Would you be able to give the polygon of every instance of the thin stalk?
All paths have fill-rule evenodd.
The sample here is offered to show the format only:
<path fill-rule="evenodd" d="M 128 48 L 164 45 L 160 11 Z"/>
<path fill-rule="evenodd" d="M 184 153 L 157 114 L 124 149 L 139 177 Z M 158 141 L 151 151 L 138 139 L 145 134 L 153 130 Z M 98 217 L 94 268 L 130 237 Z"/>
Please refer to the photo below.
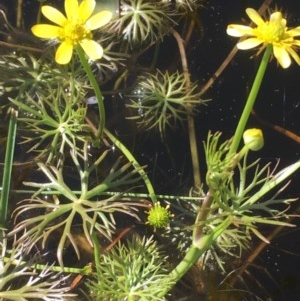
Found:
<path fill-rule="evenodd" d="M 209 215 L 211 205 L 213 201 L 213 193 L 210 191 L 209 190 L 204 199 L 197 215 L 195 222 L 195 226 L 193 230 L 193 243 L 197 243 L 201 238 L 203 234 L 203 230 L 205 223 L 203 222 L 207 219 L 208 213 Z"/>
<path fill-rule="evenodd" d="M 172 200 L 178 200 L 195 201 L 199 200 L 199 196 L 192 196 L 176 195 L 172 195 L 156 194 L 157 199 Z M 135 198 L 149 198 L 151 194 L 147 193 L 144 193 L 122 192 L 122 197 Z M 59 191 L 55 190 L 47 191 L 40 191 L 39 194 L 44 195 L 59 195 L 63 194 Z M 37 191 L 33 190 L 11 190 L 11 192 L 15 193 L 24 194 L 28 194 L 32 195 Z M 109 191 L 108 191 L 101 192 L 101 195 L 105 195 L 110 196 L 120 195 L 120 192 Z M 72 191 L 75 195 L 79 195 L 83 192 L 80 190 L 72 190 Z M 0 192 L 2 190 L 1 186 L 0 188 Z"/>
<path fill-rule="evenodd" d="M 32 269 L 39 270 L 43 270 L 47 269 L 54 272 L 63 272 L 67 273 L 74 274 L 91 275 L 92 271 L 90 264 L 87 265 L 81 268 L 69 267 L 53 266 L 38 264 L 35 263 L 31 265 Z M 4 264 L 5 263 L 9 262 L 13 265 L 18 266 L 26 265 L 29 263 L 26 261 L 21 261 L 18 259 L 13 260 L 9 257 L 3 257 Z"/>
<path fill-rule="evenodd" d="M 133 155 L 125 145 L 121 143 L 121 141 L 114 136 L 107 128 L 104 128 L 104 132 L 118 149 L 122 152 L 129 161 L 130 163 L 131 161 L 134 167 L 139 169 L 139 171 L 138 171 L 144 182 L 148 191 L 150 197 L 153 204 L 157 201 L 157 197 L 152 184 L 148 176 L 144 170 L 140 165 Z M 95 127 L 93 123 L 86 117 L 86 120 L 88 124 L 89 124 L 93 131 L 95 131 Z"/>
<path fill-rule="evenodd" d="M 105 128 L 104 132 L 114 144 L 126 157 L 133 165 L 135 169 L 136 168 L 139 169 L 139 173 L 145 184 L 148 191 L 153 204 L 158 201 L 152 184 L 148 176 L 144 170 L 132 154 L 127 148 L 127 147 L 118 140 L 109 130 Z"/>
<path fill-rule="evenodd" d="M 187 119 L 188 127 L 188 131 L 190 147 L 190 151 L 192 162 L 193 173 L 194 181 L 194 188 L 198 188 L 201 187 L 202 181 L 201 182 L 200 166 L 197 143 L 195 125 L 194 118 L 192 114 L 188 114 Z M 190 76 L 188 66 L 185 48 L 183 40 L 177 31 L 173 30 L 172 29 L 172 33 L 177 42 L 181 58 L 182 67 L 184 76 L 186 81 L 186 89 L 189 90 L 191 86 Z"/>
<path fill-rule="evenodd" d="M 93 242 L 94 254 L 94 259 L 97 275 L 99 275 L 101 274 L 100 267 L 100 258 L 101 254 L 100 251 L 100 247 L 97 235 L 93 229 L 92 230 L 91 237 Z M 99 280 L 100 282 L 100 279 Z"/>
<path fill-rule="evenodd" d="M 243 111 L 236 129 L 233 138 L 228 155 L 232 155 L 232 154 L 236 153 L 238 148 L 247 123 L 253 107 L 257 97 L 257 95 L 261 86 L 262 80 L 264 76 L 269 60 L 272 50 L 272 46 L 271 44 L 267 46 L 265 51 L 261 62 L 254 81 L 247 100 Z"/>
<path fill-rule="evenodd" d="M 7 220 L 8 202 L 11 180 L 11 176 L 13 161 L 15 143 L 16 137 L 17 121 L 18 111 L 11 109 L 10 114 L 11 114 L 9 124 L 8 134 L 7 139 L 6 152 L 5 156 L 4 167 L 2 183 L 2 191 L 0 199 L 0 226 L 4 226 Z"/>
<path fill-rule="evenodd" d="M 102 94 L 97 81 L 88 62 L 86 58 L 83 50 L 81 47 L 77 47 L 77 52 L 80 59 L 80 61 L 87 75 L 95 93 L 98 102 L 99 116 L 99 123 L 98 128 L 96 133 L 96 137 L 95 137 L 97 141 L 101 141 L 101 137 L 102 137 L 105 125 L 106 118 L 105 113 L 105 109 Z"/>

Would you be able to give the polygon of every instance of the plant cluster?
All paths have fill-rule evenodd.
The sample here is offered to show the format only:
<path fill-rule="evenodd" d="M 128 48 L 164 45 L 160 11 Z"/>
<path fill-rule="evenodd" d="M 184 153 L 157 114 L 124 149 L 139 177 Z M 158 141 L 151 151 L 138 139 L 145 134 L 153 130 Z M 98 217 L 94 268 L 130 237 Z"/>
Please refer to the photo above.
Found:
<path fill-rule="evenodd" d="M 137 120 L 138 124 L 146 129 L 158 128 L 162 136 L 165 132 L 167 127 L 176 127 L 177 123 L 183 123 L 189 115 L 193 115 L 197 111 L 197 107 L 205 102 L 205 101 L 200 98 L 200 92 L 196 90 L 198 88 L 197 84 L 191 84 L 187 89 L 187 80 L 184 75 L 177 72 L 171 75 L 167 72 L 164 74 L 158 70 L 155 74 L 149 73 L 145 73 L 137 79 L 138 84 L 131 96 L 131 103 L 127 106 L 136 112 L 136 116 L 129 117 L 132 119 Z"/>
<path fill-rule="evenodd" d="M 95 0 L 64 0 L 64 12 L 43 2 L 39 11 L 47 20 L 30 28 L 33 35 L 50 41 L 33 50 L 37 46 L 12 48 L 12 44 L 3 42 L 6 48 L 0 59 L 1 112 L 5 143 L 0 204 L 0 300 L 67 300 L 81 294 L 90 300 L 121 301 L 175 300 L 177 286 L 192 267 L 199 266 L 205 271 L 214 262 L 214 270 L 234 275 L 239 266 L 226 265 L 226 261 L 237 257 L 241 262 L 245 253 L 251 249 L 253 238 L 269 243 L 262 227 L 291 227 L 289 206 L 297 198 L 281 196 L 286 180 L 300 168 L 300 160 L 278 171 L 268 163 L 264 165 L 250 155 L 264 147 L 263 133 L 259 128 L 249 129 L 247 123 L 272 53 L 284 69 L 290 66 L 292 57 L 298 64 L 300 60 L 296 50 L 299 45 L 300 27 L 288 29 L 281 12 L 273 12 L 267 22 L 252 8 L 246 10 L 255 27 L 234 24 L 227 27 L 227 34 L 247 39 L 238 43 L 238 49 L 249 49 L 260 45 L 264 53 L 255 80 L 233 136 L 227 137 L 224 128 L 215 133 L 209 132 L 206 138 L 198 137 L 194 119 L 202 105 L 207 103 L 197 82 L 192 81 L 186 51 L 196 26 L 197 12 L 206 4 L 196 0 L 169 1 L 133 0 L 118 0 L 119 13 L 99 8 Z M 139 162 L 140 154 L 119 135 L 111 120 L 121 118 L 121 114 L 111 118 L 110 111 L 114 111 L 112 100 L 115 96 L 125 100 L 126 122 L 135 122 L 142 132 L 158 130 L 161 140 L 166 139 L 169 127 L 175 133 L 180 125 L 188 135 L 193 178 L 189 195 L 177 196 L 175 188 L 167 196 L 156 193 L 155 182 L 148 176 L 149 168 Z M 160 48 L 168 39 L 174 39 L 181 60 L 163 71 L 159 58 Z M 203 149 L 206 169 L 205 177 L 200 173 L 198 141 L 205 140 Z M 12 172 L 17 166 L 22 177 L 22 183 L 17 183 Z M 18 162 L 29 156 L 31 169 L 25 173 L 26 161 Z M 208 294 L 209 289 L 204 283 L 201 293 Z M 231 280 L 227 287 L 234 287 L 236 280 Z M 7 34 L 14 28 L 9 24 Z"/>

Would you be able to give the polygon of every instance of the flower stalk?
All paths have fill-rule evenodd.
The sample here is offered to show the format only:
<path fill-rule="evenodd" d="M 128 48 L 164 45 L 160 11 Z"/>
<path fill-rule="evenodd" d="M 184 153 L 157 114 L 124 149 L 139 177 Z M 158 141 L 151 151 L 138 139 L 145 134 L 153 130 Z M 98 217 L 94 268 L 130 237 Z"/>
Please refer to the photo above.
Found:
<path fill-rule="evenodd" d="M 269 44 L 265 51 L 258 70 L 254 81 L 244 108 L 235 131 L 228 155 L 232 155 L 232 154 L 236 153 L 243 135 L 245 128 L 252 110 L 258 94 L 269 61 L 272 50 L 272 46 L 273 45 Z"/>
<path fill-rule="evenodd" d="M 103 96 L 101 92 L 101 90 L 94 75 L 88 62 L 85 56 L 85 54 L 83 50 L 79 45 L 76 49 L 82 65 L 87 75 L 92 86 L 98 103 L 99 117 L 99 122 L 97 131 L 95 134 L 95 142 L 100 143 L 103 133 L 105 127 L 106 117 L 104 104 L 103 100 Z"/>
<path fill-rule="evenodd" d="M 124 144 L 113 135 L 109 130 L 105 128 L 104 131 L 105 133 L 114 144 L 126 157 L 129 161 L 133 163 L 134 168 L 138 169 L 138 171 L 145 184 L 153 204 L 157 203 L 157 197 L 152 184 L 147 174 L 141 166 L 133 155 Z"/>

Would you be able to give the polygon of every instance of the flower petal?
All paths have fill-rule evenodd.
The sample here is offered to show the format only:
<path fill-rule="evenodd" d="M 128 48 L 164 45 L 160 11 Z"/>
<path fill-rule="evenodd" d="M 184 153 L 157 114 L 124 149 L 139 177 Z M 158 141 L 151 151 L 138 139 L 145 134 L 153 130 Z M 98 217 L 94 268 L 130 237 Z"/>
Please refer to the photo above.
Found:
<path fill-rule="evenodd" d="M 66 42 L 62 42 L 60 46 L 58 48 L 56 52 L 55 59 L 55 61 L 59 64 L 66 64 L 70 62 L 72 55 L 73 49 L 73 45 L 70 43 Z"/>
<path fill-rule="evenodd" d="M 286 26 L 286 20 L 282 18 L 282 16 L 281 12 L 275 12 L 271 14 L 270 17 L 270 22 L 281 23 L 283 22 L 283 24 L 281 25 Z"/>
<path fill-rule="evenodd" d="M 241 42 L 237 43 L 237 48 L 242 50 L 246 50 L 249 49 L 254 48 L 259 45 L 263 43 L 264 42 L 256 38 L 249 38 Z"/>
<path fill-rule="evenodd" d="M 287 34 L 293 37 L 296 36 L 300 36 L 300 26 L 297 27 L 287 31 Z"/>
<path fill-rule="evenodd" d="M 253 31 L 254 30 L 250 27 L 248 26 L 233 24 L 229 24 L 227 28 L 227 34 L 231 36 L 237 37 L 241 37 L 245 35 L 252 35 Z"/>
<path fill-rule="evenodd" d="M 62 28 L 54 25 L 44 24 L 38 24 L 33 26 L 32 26 L 31 30 L 34 35 L 41 38 L 49 39 L 58 37 L 60 33 L 61 29 Z"/>
<path fill-rule="evenodd" d="M 265 23 L 261 16 L 259 15 L 257 11 L 251 8 L 247 8 L 246 11 L 247 14 L 252 21 L 253 22 L 257 25 L 259 26 L 260 25 L 264 23 Z"/>
<path fill-rule="evenodd" d="M 292 44 L 291 42 L 290 45 L 300 47 L 300 40 L 293 40 Z"/>
<path fill-rule="evenodd" d="M 87 55 L 87 56 L 93 60 L 95 60 L 100 59 L 103 55 L 103 50 L 102 46 L 93 40 L 87 40 L 87 39 L 80 42 L 80 45 L 83 49 Z"/>
<path fill-rule="evenodd" d="M 68 20 L 70 21 L 75 20 L 75 23 L 78 18 L 79 13 L 79 9 L 78 0 L 65 0 L 65 10 L 67 17 Z"/>
<path fill-rule="evenodd" d="M 297 63 L 299 66 L 300 64 L 300 58 L 296 51 L 294 51 L 291 47 L 287 49 L 288 52 L 293 58 Z"/>
<path fill-rule="evenodd" d="M 80 21 L 84 23 L 92 14 L 95 8 L 96 3 L 95 0 L 83 0 L 80 5 L 79 8 L 79 15 Z"/>
<path fill-rule="evenodd" d="M 89 30 L 93 30 L 101 27 L 105 25 L 111 20 L 112 16 L 112 12 L 108 11 L 101 11 L 90 18 L 86 23 L 86 25 Z"/>
<path fill-rule="evenodd" d="M 48 19 L 58 25 L 63 26 L 67 20 L 65 16 L 58 10 L 55 8 L 54 7 L 45 5 L 46 6 L 42 6 L 41 10 L 43 15 Z"/>
<path fill-rule="evenodd" d="M 282 47 L 278 47 L 274 45 L 273 48 L 274 55 L 278 61 L 282 68 L 288 68 L 291 64 L 291 59 L 289 54 L 286 49 Z"/>

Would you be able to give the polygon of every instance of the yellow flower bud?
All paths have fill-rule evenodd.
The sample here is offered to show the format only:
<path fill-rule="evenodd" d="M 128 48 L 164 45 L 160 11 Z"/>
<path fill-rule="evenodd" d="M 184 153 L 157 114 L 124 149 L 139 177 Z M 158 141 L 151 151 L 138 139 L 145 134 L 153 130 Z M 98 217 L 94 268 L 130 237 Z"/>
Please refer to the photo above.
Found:
<path fill-rule="evenodd" d="M 254 129 L 249 129 L 244 132 L 243 137 L 244 143 L 249 149 L 253 151 L 257 151 L 261 149 L 264 145 L 264 141 L 263 134 L 261 130 L 256 128 L 252 128 Z"/>

